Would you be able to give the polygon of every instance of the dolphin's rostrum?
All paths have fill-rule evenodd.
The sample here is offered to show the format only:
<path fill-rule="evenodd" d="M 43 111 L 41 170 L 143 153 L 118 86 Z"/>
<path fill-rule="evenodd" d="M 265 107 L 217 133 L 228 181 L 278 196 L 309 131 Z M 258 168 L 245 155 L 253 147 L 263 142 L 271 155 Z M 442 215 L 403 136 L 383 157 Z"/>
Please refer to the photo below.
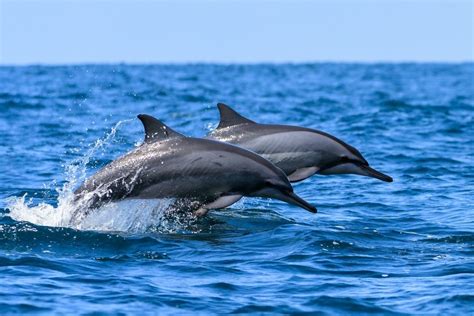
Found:
<path fill-rule="evenodd" d="M 329 175 L 336 174 L 356 174 L 375 178 L 387 182 L 393 182 L 392 178 L 370 167 L 367 161 L 358 150 L 335 137 L 324 132 L 308 128 L 284 125 L 259 124 L 242 116 L 223 103 L 218 103 L 218 107 L 220 114 L 220 122 L 217 128 L 209 134 L 207 138 L 214 139 L 234 144 L 250 150 L 258 154 L 272 162 L 286 173 L 291 182 L 301 181 L 315 174 Z"/>
<path fill-rule="evenodd" d="M 173 130 L 158 120 L 148 115 L 137 115 L 143 124 L 146 134 L 144 143 L 135 149 L 110 163 L 86 181 L 75 192 L 77 199 L 87 201 L 89 207 L 94 208 L 108 201 L 126 199 L 175 198 L 193 202 L 195 212 L 199 215 L 203 215 L 210 209 L 224 208 L 236 202 L 243 196 L 267 197 L 278 199 L 303 208 L 311 212 L 316 212 L 315 208 L 294 193 L 291 185 L 284 172 L 267 160 L 252 152 L 236 146 L 212 140 L 186 137 Z"/>

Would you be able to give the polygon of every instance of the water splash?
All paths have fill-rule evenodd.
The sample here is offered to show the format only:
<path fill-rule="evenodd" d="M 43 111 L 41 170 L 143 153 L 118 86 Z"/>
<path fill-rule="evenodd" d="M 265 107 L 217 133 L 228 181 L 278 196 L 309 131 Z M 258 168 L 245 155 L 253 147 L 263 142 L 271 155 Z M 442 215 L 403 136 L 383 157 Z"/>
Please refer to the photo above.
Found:
<path fill-rule="evenodd" d="M 135 233 L 152 231 L 171 232 L 181 229 L 185 223 L 189 223 L 192 219 L 183 215 L 170 217 L 169 213 L 170 205 L 174 204 L 174 199 L 138 200 L 130 200 L 108 203 L 96 209 L 86 211 L 89 202 L 88 198 L 81 202 L 75 201 L 74 188 L 85 180 L 87 176 L 87 166 L 94 157 L 114 140 L 120 127 L 124 124 L 133 121 L 129 119 L 120 121 L 102 138 L 98 139 L 82 156 L 65 165 L 65 183 L 60 187 L 54 188 L 58 194 L 57 207 L 44 202 L 34 205 L 33 200 L 26 195 L 19 197 L 12 197 L 7 202 L 8 216 L 17 221 L 27 221 L 37 225 L 57 227 L 67 227 L 82 230 L 111 231 L 130 232 Z"/>
<path fill-rule="evenodd" d="M 87 150 L 83 156 L 72 161 L 65 166 L 66 181 L 65 185 L 58 191 L 61 197 L 61 193 L 71 193 L 76 185 L 81 182 L 84 181 L 87 175 L 87 166 L 91 160 L 97 153 L 98 151 L 103 149 L 114 140 L 120 127 L 125 123 L 128 123 L 134 121 L 131 119 L 125 119 L 127 120 L 122 120 L 116 123 L 106 135 L 102 138 L 97 139 L 91 147 Z"/>

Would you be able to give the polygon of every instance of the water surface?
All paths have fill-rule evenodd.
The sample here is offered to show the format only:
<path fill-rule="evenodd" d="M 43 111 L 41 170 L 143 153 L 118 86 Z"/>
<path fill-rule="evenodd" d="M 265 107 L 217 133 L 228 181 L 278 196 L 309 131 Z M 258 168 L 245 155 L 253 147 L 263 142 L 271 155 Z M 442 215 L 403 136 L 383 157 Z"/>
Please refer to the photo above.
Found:
<path fill-rule="evenodd" d="M 473 207 L 474 175 L 474 64 L 363 64 L 251 65 L 196 65 L 113 65 L 0 67 L 0 311 L 5 312 L 40 312 L 71 313 L 81 312 L 130 313 L 292 313 L 303 312 L 381 314 L 474 314 L 474 214 Z M 316 215 L 278 201 L 249 198 L 200 220 L 169 223 L 159 216 L 165 202 L 111 205 L 79 226 L 67 225 L 69 194 L 85 177 L 143 141 L 143 129 L 135 115 L 142 113 L 152 114 L 184 134 L 201 137 L 218 123 L 217 102 L 225 102 L 257 122 L 299 125 L 324 130 L 357 147 L 374 167 L 394 177 L 393 184 L 358 176 L 316 176 L 295 185 L 296 192 L 319 208 Z"/>

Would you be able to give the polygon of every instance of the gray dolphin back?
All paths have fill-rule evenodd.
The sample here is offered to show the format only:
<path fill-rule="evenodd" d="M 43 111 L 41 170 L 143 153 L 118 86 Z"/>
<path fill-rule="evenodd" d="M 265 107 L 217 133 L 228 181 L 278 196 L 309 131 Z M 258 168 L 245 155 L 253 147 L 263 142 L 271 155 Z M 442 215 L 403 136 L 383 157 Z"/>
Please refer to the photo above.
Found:
<path fill-rule="evenodd" d="M 223 103 L 217 105 L 221 118 L 219 126 L 206 137 L 232 143 L 255 152 L 272 162 L 286 173 L 291 182 L 301 181 L 315 174 L 329 175 L 334 174 L 357 174 L 371 177 L 391 183 L 392 178 L 370 167 L 367 161 L 357 149 L 332 135 L 318 130 L 302 127 L 286 125 L 260 124 L 244 117 Z"/>
<path fill-rule="evenodd" d="M 315 211 L 314 207 L 292 195 L 293 190 L 284 172 L 267 160 L 254 153 L 239 147 L 213 140 L 187 137 L 173 130 L 158 120 L 148 115 L 138 115 L 145 128 L 145 142 L 130 152 L 113 161 L 84 182 L 75 192 L 77 199 L 86 199 L 92 208 L 109 201 L 130 198 L 144 199 L 167 198 L 175 198 L 198 202 L 201 206 L 216 207 L 224 207 L 236 202 L 241 196 L 273 196 L 265 191 L 265 195 L 257 194 L 270 185 L 276 191 L 271 193 L 281 200 L 290 201 L 310 211 Z M 282 191 L 285 199 L 280 196 Z"/>

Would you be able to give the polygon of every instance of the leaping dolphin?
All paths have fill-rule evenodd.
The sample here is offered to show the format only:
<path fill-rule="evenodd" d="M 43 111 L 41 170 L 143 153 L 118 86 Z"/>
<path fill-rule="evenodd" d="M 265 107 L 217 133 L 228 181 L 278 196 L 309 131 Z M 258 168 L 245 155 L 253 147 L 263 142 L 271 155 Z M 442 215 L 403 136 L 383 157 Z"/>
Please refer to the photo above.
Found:
<path fill-rule="evenodd" d="M 208 210 L 227 207 L 239 200 L 243 196 L 263 197 L 274 198 L 298 206 L 314 213 L 317 209 L 295 194 L 291 185 L 283 171 L 265 159 L 254 153 L 236 146 L 212 140 L 187 137 L 173 130 L 152 116 L 142 114 L 138 116 L 144 126 L 146 136 L 143 144 L 121 157 L 113 161 L 84 182 L 75 192 L 77 200 L 88 201 L 86 205 L 91 208 L 99 206 L 104 202 L 125 199 L 177 198 L 192 202 L 197 207 L 192 210 L 198 215 L 205 215 Z"/>
<path fill-rule="evenodd" d="M 375 178 L 387 182 L 393 182 L 392 178 L 370 167 L 367 161 L 356 148 L 325 132 L 308 128 L 284 125 L 260 124 L 242 116 L 225 104 L 219 102 L 217 106 L 220 113 L 220 122 L 217 128 L 208 135 L 207 139 L 214 139 L 234 144 L 255 152 L 272 162 L 286 173 L 291 182 L 301 181 L 315 174 L 329 175 L 336 174 L 356 174 Z"/>

